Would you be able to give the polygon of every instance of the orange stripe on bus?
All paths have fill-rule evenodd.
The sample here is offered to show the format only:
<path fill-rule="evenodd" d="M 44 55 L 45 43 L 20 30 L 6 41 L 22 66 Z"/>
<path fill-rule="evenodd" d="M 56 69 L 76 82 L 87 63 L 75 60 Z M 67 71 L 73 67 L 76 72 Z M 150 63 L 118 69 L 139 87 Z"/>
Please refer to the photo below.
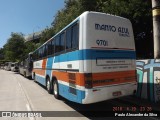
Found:
<path fill-rule="evenodd" d="M 93 79 L 92 84 L 93 82 L 93 87 L 98 86 L 108 85 L 117 84 L 125 83 L 130 82 L 136 82 L 136 74 L 135 70 L 131 71 L 126 71 L 112 72 L 102 73 L 92 74 Z"/>
<path fill-rule="evenodd" d="M 136 82 L 136 76 L 135 71 L 120 71 L 118 72 L 112 72 L 100 73 L 96 73 L 92 74 L 92 81 L 93 87 L 97 86 L 101 86 L 108 85 L 124 83 L 131 82 Z M 65 72 L 53 71 L 52 74 L 54 76 L 59 80 L 63 80 L 62 81 L 74 84 L 81 86 L 85 86 L 85 74 L 83 73 L 71 73 Z M 74 76 L 72 77 L 68 78 L 70 77 L 68 76 Z"/>
<path fill-rule="evenodd" d="M 42 64 L 42 69 L 45 69 L 46 67 L 46 65 L 47 59 L 43 59 Z"/>
<path fill-rule="evenodd" d="M 65 72 L 53 71 L 52 74 L 54 76 L 59 80 L 61 80 L 65 82 L 69 82 L 67 83 L 71 82 L 70 83 L 72 82 L 72 84 L 75 83 L 77 85 L 82 86 L 86 85 L 84 83 L 84 72 L 83 74 L 81 73 L 73 73 Z M 70 78 L 69 79 L 70 74 L 71 74 L 75 75 L 75 79 L 73 78 L 74 79 Z"/>
<path fill-rule="evenodd" d="M 136 82 L 136 74 L 134 70 L 130 71 L 124 71 L 114 72 L 98 73 L 93 73 L 92 76 L 92 83 L 93 87 L 108 85 L 121 84 L 121 83 Z M 81 86 L 85 86 L 85 73 L 78 73 L 68 72 L 56 71 L 52 71 L 52 75 L 58 79 L 56 80 L 60 80 L 65 82 L 70 83 Z M 43 69 L 45 70 L 39 69 L 35 69 L 32 71 L 39 75 L 45 76 L 45 71 L 47 70 Z"/>
<path fill-rule="evenodd" d="M 33 69 L 33 72 L 36 74 L 43 76 L 45 76 L 45 71 L 47 70 L 43 69 Z"/>

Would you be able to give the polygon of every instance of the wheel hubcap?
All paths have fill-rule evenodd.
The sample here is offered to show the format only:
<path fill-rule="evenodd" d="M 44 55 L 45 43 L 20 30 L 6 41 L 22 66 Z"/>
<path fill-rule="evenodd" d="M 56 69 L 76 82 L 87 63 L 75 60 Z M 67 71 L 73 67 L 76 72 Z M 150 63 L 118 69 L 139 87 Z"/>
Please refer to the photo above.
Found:
<path fill-rule="evenodd" d="M 55 82 L 54 87 L 54 94 L 57 95 L 57 84 Z"/>
<path fill-rule="evenodd" d="M 50 83 L 48 79 L 47 84 L 47 90 L 51 89 L 50 88 Z"/>

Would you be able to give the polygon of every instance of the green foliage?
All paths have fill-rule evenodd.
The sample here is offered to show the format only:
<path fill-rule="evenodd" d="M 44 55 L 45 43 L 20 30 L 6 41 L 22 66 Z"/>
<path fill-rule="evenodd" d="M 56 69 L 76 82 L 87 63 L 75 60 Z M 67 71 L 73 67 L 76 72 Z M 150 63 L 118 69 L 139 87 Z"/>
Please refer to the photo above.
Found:
<path fill-rule="evenodd" d="M 0 66 L 5 64 L 5 62 L 10 62 L 5 60 L 0 60 Z"/>
<path fill-rule="evenodd" d="M 81 12 L 80 7 L 81 9 L 80 3 L 76 0 L 68 0 L 70 1 L 66 1 L 66 5 L 65 8 L 60 11 L 59 10 L 55 17 L 54 22 L 53 20 L 52 25 L 54 29 L 55 33 L 57 33 L 59 31 L 72 21 L 81 14 Z"/>
<path fill-rule="evenodd" d="M 4 59 L 4 48 L 0 48 L 0 60 Z"/>
<path fill-rule="evenodd" d="M 53 27 L 49 28 L 47 28 L 43 31 L 41 36 L 42 36 L 40 40 L 40 44 L 42 44 L 51 38 L 55 33 Z"/>
<path fill-rule="evenodd" d="M 0 54 L 2 54 L 4 50 L 3 48 L 0 48 Z"/>
<path fill-rule="evenodd" d="M 24 49 L 25 48 L 23 34 L 19 33 L 11 33 L 11 39 L 10 37 L 4 47 L 4 50 L 5 60 L 17 61 L 22 58 Z"/>
<path fill-rule="evenodd" d="M 153 58 L 153 47 L 152 22 L 151 1 L 143 0 L 119 0 L 121 1 L 113 0 L 103 0 L 106 2 L 102 2 L 101 7 L 102 5 L 101 12 L 108 13 L 115 15 L 121 16 L 127 18 L 131 20 L 133 27 L 134 34 L 136 47 L 137 57 L 138 58 Z M 149 54 L 146 54 L 147 53 Z"/>
<path fill-rule="evenodd" d="M 20 61 L 24 59 L 28 54 L 29 53 L 33 51 L 38 47 L 39 47 L 39 45 L 31 42 L 26 42 L 25 44 L 24 40 L 25 42 L 23 35 L 24 34 L 18 33 L 11 33 L 11 37 L 9 38 L 7 42 L 4 46 L 4 47 L 3 51 L 5 60 L 16 62 L 14 61 Z"/>
<path fill-rule="evenodd" d="M 52 26 L 51 28 L 47 28 L 43 31 L 41 40 L 40 41 L 42 45 L 45 41 L 46 41 L 50 39 L 52 37 L 58 32 L 62 29 L 68 24 L 72 21 L 78 16 L 82 13 L 81 10 L 82 7 L 79 1 L 80 0 L 66 0 L 65 3 L 65 8 L 57 12 L 57 13 L 54 18 L 54 20 L 51 24 Z"/>
<path fill-rule="evenodd" d="M 23 53 L 25 57 L 31 52 L 32 52 L 37 48 L 41 45 L 40 44 L 36 44 L 32 42 L 26 42 L 25 45 L 24 52 Z M 22 60 L 24 58 L 23 56 Z"/>

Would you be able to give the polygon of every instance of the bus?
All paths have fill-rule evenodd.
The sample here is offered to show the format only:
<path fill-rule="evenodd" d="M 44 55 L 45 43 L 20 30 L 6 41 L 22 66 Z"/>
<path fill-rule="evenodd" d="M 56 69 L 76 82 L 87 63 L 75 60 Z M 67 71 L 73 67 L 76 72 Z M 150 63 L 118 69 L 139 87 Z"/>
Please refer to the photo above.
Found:
<path fill-rule="evenodd" d="M 12 62 L 6 62 L 4 68 L 5 70 L 10 71 L 11 71 L 11 66 Z"/>
<path fill-rule="evenodd" d="M 137 91 L 136 70 L 136 57 L 134 39 L 132 27 L 130 20 L 121 17 L 103 13 L 97 12 L 90 12 L 86 11 L 65 27 L 55 35 L 33 52 L 33 63 L 32 78 L 37 82 L 45 86 L 49 94 L 53 94 L 55 98 L 63 97 L 71 101 L 82 104 L 87 104 L 94 103 L 107 100 L 129 95 L 133 95 Z"/>
<path fill-rule="evenodd" d="M 20 71 L 19 70 L 19 69 L 18 65 L 19 67 L 18 62 L 13 62 L 11 65 L 11 71 L 16 72 Z"/>
<path fill-rule="evenodd" d="M 33 63 L 32 57 L 32 53 L 29 53 L 26 58 L 27 59 L 22 60 L 19 64 L 19 73 L 25 77 L 28 78 L 30 77 L 31 79 L 32 75 Z"/>

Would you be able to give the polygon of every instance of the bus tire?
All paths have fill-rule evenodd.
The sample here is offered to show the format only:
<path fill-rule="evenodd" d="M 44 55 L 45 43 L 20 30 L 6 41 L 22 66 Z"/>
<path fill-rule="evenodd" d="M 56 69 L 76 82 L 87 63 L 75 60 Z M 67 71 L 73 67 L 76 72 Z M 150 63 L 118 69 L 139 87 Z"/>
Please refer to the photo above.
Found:
<path fill-rule="evenodd" d="M 59 89 L 57 80 L 54 80 L 53 83 L 53 94 L 56 99 L 59 99 L 60 97 L 59 93 Z"/>
<path fill-rule="evenodd" d="M 52 92 L 50 79 L 48 76 L 46 79 L 46 88 L 49 94 L 53 93 Z"/>
<path fill-rule="evenodd" d="M 33 73 L 33 81 L 36 83 L 37 82 L 35 77 L 35 73 Z"/>

